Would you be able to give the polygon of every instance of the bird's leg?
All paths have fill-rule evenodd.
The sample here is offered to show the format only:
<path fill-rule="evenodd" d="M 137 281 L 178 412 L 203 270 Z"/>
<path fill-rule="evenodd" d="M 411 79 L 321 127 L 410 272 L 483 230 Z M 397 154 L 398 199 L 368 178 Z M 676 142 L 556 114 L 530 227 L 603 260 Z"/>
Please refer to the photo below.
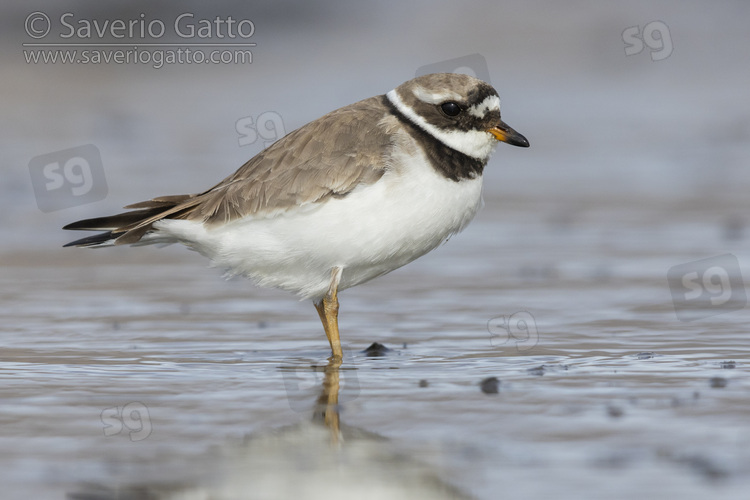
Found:
<path fill-rule="evenodd" d="M 338 325 L 338 315 L 339 305 L 337 295 L 338 286 L 341 278 L 342 271 L 342 267 L 333 267 L 331 274 L 331 282 L 327 293 L 321 300 L 314 303 L 319 315 L 331 347 L 332 351 L 332 359 L 342 360 L 343 356 L 340 341 Z"/>

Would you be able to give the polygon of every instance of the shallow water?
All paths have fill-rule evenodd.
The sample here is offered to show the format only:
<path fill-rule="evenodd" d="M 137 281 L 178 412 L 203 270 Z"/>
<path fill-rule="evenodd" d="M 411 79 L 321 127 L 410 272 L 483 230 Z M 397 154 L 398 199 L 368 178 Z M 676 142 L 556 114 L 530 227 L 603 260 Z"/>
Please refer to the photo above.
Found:
<path fill-rule="evenodd" d="M 747 263 L 741 240 L 727 241 L 710 224 L 670 225 L 672 231 L 661 231 L 663 213 L 655 207 L 631 210 L 621 227 L 605 223 L 608 207 L 574 217 L 562 227 L 554 220 L 528 221 L 524 209 L 492 198 L 474 225 L 436 252 L 392 274 L 341 294 L 341 329 L 347 356 L 339 374 L 338 406 L 341 435 L 314 419 L 317 398 L 324 390 L 327 343 L 312 305 L 278 292 L 260 290 L 241 280 L 225 281 L 198 256 L 177 247 L 97 250 L 63 249 L 4 256 L 1 388 L 2 411 L 0 473 L 8 495 L 47 497 L 69 493 L 112 495 L 113 491 L 158 494 L 165 498 L 234 498 L 242 492 L 252 498 L 287 498 L 302 492 L 311 497 L 342 497 L 363 488 L 377 498 L 497 497 L 497 490 L 530 499 L 557 495 L 561 489 L 607 498 L 740 496 L 750 484 L 749 359 L 745 309 L 690 322 L 678 321 L 665 276 L 670 266 L 729 251 Z M 676 243 L 699 231 L 707 236 L 690 252 L 679 253 Z M 369 357 L 362 351 L 375 340 L 392 349 L 383 357 Z M 498 377 L 498 393 L 483 393 L 479 384 L 488 377 Z M 515 327 L 508 335 L 499 316 Z"/>

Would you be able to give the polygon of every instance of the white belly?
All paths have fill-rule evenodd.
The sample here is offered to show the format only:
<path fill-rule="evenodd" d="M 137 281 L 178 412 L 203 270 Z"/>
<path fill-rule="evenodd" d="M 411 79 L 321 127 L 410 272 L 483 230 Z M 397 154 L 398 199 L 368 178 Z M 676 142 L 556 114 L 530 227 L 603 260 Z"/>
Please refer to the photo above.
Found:
<path fill-rule="evenodd" d="M 400 267 L 433 249 L 469 223 L 481 206 L 481 178 L 456 182 L 443 177 L 421 158 L 411 158 L 397 170 L 390 170 L 376 183 L 359 187 L 345 197 L 303 207 L 265 219 L 243 218 L 225 225 L 206 228 L 201 223 L 183 220 L 163 220 L 155 225 L 162 237 L 166 234 L 191 247 L 208 257 L 218 266 L 228 269 L 230 273 L 245 275 L 261 285 L 293 291 L 303 298 L 319 298 L 325 294 L 329 285 L 332 267 L 339 266 L 344 268 L 339 290 L 359 284 Z"/>

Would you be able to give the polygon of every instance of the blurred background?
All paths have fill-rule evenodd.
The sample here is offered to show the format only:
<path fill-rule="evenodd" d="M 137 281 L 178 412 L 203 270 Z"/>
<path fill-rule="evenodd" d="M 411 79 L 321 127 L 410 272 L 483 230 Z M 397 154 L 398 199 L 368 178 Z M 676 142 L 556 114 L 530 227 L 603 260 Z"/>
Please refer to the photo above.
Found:
<path fill-rule="evenodd" d="M 185 485 L 219 462 L 203 454 L 227 439 L 309 419 L 293 407 L 282 367 L 324 364 L 327 346 L 312 308 L 280 292 L 259 290 L 241 280 L 226 282 L 200 258 L 181 249 L 114 249 L 98 252 L 59 248 L 80 235 L 60 230 L 70 221 L 117 212 L 124 205 L 162 195 L 198 192 L 212 186 L 279 137 L 336 108 L 387 91 L 420 73 L 461 70 L 489 80 L 501 95 L 503 120 L 530 139 L 529 150 L 500 145 L 485 171 L 485 208 L 465 233 L 413 264 L 342 297 L 342 331 L 354 354 L 358 396 L 343 405 L 342 420 L 393 440 L 397 449 L 367 451 L 348 463 L 354 489 L 388 462 L 381 485 L 397 475 L 425 476 L 402 460 L 405 455 L 427 463 L 431 485 L 445 479 L 467 495 L 496 499 L 498 490 L 526 498 L 580 498 L 581 489 L 601 498 L 745 497 L 750 475 L 747 392 L 750 387 L 743 274 L 750 277 L 747 227 L 750 222 L 750 3 L 741 1 L 574 1 L 350 2 L 299 2 L 5 2 L 0 8 L 0 170 L 0 349 L 1 476 L 9 498 L 56 498 L 90 483 L 104 483 L 96 498 L 114 498 L 107 486 L 140 483 Z M 300 472 L 342 466 L 335 453 L 316 465 L 318 444 L 298 447 L 272 440 L 255 443 L 241 458 L 225 450 L 229 465 L 207 483 L 233 470 L 239 485 L 246 468 L 275 479 L 257 497 L 297 485 L 326 498 L 327 487 Z M 685 321 L 665 277 L 674 266 L 730 253 L 726 266 L 734 288 L 729 310 L 698 310 L 698 321 Z M 112 416 L 126 408 L 150 411 L 147 439 L 107 435 Z M 536 318 L 534 343 L 514 346 L 506 317 Z M 189 44 L 255 44 L 217 47 L 226 63 L 196 62 L 184 53 Z M 373 361 L 359 351 L 375 339 L 400 351 Z M 311 412 L 321 378 L 306 381 L 302 407 Z M 480 392 L 480 380 L 500 376 L 499 397 Z M 165 53 L 181 50 L 183 62 L 160 62 Z M 215 47 L 189 47 L 202 62 Z M 136 56 L 142 62 L 106 62 L 103 58 Z M 487 341 L 506 328 L 506 344 Z M 210 498 L 239 498 L 231 488 Z M 91 62 L 62 63 L 65 53 Z M 440 486 L 447 498 L 465 494 Z"/>
<path fill-rule="evenodd" d="M 744 218 L 742 207 L 750 176 L 747 164 L 750 128 L 746 90 L 750 75 L 750 46 L 746 23 L 749 7 L 743 2 L 725 2 L 708 10 L 702 2 L 548 2 L 388 2 L 364 6 L 332 1 L 310 2 L 201 3 L 156 6 L 149 2 L 114 3 L 76 2 L 4 6 L 2 19 L 3 167 L 1 224 L 3 249 L 63 243 L 69 235 L 56 230 L 66 221 L 114 210 L 137 199 L 163 194 L 199 191 L 227 175 L 263 148 L 263 139 L 241 146 L 237 122 L 271 111 L 280 117 L 287 132 L 333 109 L 388 90 L 413 77 L 421 67 L 479 53 L 503 101 L 503 119 L 529 137 L 533 150 L 501 147 L 486 171 L 487 194 L 534 207 L 535 215 L 571 216 L 600 203 L 676 210 L 674 215 L 701 217 L 707 207 L 722 208 L 722 216 Z M 73 40 L 59 18 L 66 11 L 74 15 L 65 19 L 77 30 L 85 20 L 162 21 L 167 30 L 156 42 L 221 43 L 223 38 L 181 40 L 172 27 L 178 15 L 187 12 L 183 33 L 202 19 L 251 19 L 255 32 L 245 41 L 253 43 L 251 64 L 166 64 L 158 70 L 151 64 L 98 64 L 26 63 L 27 53 L 40 50 L 23 43 L 114 42 L 138 45 L 138 41 L 108 37 Z M 97 202 L 44 214 L 39 211 L 28 169 L 31 158 L 91 143 L 100 151 L 109 193 Z M 50 34 L 34 40 L 23 30 L 28 14 L 43 10 L 51 20 Z"/>

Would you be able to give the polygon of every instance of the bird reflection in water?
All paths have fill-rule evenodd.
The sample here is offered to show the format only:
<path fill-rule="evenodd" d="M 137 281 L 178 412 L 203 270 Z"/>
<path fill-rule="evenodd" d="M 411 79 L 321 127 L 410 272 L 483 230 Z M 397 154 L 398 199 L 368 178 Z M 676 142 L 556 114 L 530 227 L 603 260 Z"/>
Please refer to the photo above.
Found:
<path fill-rule="evenodd" d="M 134 480 L 129 484 L 111 480 L 119 486 L 108 485 L 106 480 L 88 484 L 67 495 L 69 499 L 86 500 L 147 500 L 205 499 L 218 500 L 261 498 L 265 499 L 359 497 L 366 491 L 368 498 L 411 499 L 467 499 L 474 498 L 444 480 L 446 472 L 418 459 L 414 455 L 435 457 L 436 449 L 424 450 L 400 441 L 398 447 L 388 438 L 361 428 L 349 426 L 341 422 L 340 407 L 360 392 L 355 369 L 348 355 L 343 359 L 331 358 L 326 365 L 281 367 L 291 408 L 309 416 L 296 424 L 257 431 L 250 434 L 241 441 L 228 443 L 187 465 L 184 479 L 158 477 L 159 471 L 169 469 L 169 464 L 154 460 L 149 471 L 158 478 Z M 310 392 L 299 388 L 299 382 L 309 377 L 311 372 L 324 374 L 310 419 Z M 301 402 L 304 394 L 307 403 Z"/>

